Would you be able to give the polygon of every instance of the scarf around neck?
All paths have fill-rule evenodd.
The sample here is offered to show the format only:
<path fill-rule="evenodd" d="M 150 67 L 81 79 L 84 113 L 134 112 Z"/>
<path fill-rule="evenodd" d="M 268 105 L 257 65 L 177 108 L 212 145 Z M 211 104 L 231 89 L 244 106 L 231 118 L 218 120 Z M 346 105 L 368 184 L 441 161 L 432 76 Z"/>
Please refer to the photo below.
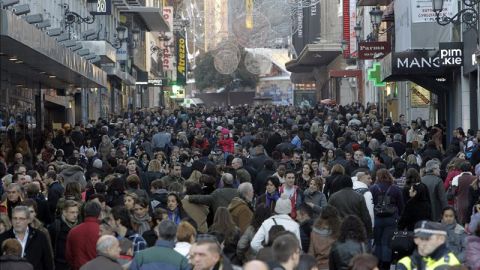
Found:
<path fill-rule="evenodd" d="M 280 197 L 280 195 L 278 191 L 274 191 L 276 192 L 273 194 L 269 194 L 271 193 L 266 192 L 266 206 L 269 207 L 270 207 L 270 206 L 272 202 L 276 202 Z"/>
<path fill-rule="evenodd" d="M 141 235 L 146 231 L 150 230 L 150 224 L 151 218 L 148 214 L 143 217 L 138 217 L 134 215 L 132 215 L 132 222 L 139 225 L 137 232 Z"/>

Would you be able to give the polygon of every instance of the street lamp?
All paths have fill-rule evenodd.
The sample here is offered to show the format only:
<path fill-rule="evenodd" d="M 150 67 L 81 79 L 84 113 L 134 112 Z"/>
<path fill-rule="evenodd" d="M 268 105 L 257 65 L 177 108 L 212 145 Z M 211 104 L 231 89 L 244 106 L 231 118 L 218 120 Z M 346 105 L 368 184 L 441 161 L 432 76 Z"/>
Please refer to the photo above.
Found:
<path fill-rule="evenodd" d="M 432 0 L 432 8 L 435 13 L 436 17 L 436 22 L 440 25 L 444 26 L 451 23 L 456 24 L 462 22 L 466 24 L 467 28 L 476 29 L 478 33 L 477 24 L 479 14 L 476 5 L 480 4 L 480 0 L 462 0 L 463 5 L 466 7 L 451 17 L 449 17 L 444 14 L 441 16 L 440 14 L 443 10 L 444 0 Z"/>
<path fill-rule="evenodd" d="M 354 26 L 355 35 L 358 42 L 360 39 L 362 28 L 362 27 L 359 22 L 357 22 L 355 28 Z"/>
<path fill-rule="evenodd" d="M 381 8 L 377 6 L 377 7 L 374 8 L 369 12 L 371 20 L 372 25 L 374 29 L 378 29 L 382 19 L 383 13 L 383 11 L 379 9 Z"/>
<path fill-rule="evenodd" d="M 115 44 L 113 44 L 113 48 L 114 46 L 117 50 L 118 49 L 122 46 L 122 42 L 126 41 L 128 39 L 127 32 L 127 28 L 124 26 L 120 26 L 116 27 L 116 32 L 117 32 L 115 40 Z"/>
<path fill-rule="evenodd" d="M 91 24 L 95 22 L 95 16 L 90 13 L 94 11 L 93 9 L 93 5 L 89 4 L 88 6 L 87 4 L 87 9 L 91 16 L 83 17 L 79 14 L 75 12 L 69 10 L 69 6 L 66 2 L 63 6 L 65 10 L 64 15 L 64 19 L 66 27 L 67 27 L 74 23 L 80 24 L 82 23 Z"/>

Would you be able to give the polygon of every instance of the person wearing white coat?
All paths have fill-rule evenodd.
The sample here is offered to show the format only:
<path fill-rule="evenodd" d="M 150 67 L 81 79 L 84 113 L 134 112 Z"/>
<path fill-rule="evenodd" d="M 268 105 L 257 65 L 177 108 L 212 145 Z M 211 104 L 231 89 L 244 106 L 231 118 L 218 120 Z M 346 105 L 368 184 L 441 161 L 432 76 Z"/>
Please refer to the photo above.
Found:
<path fill-rule="evenodd" d="M 371 175 L 367 172 L 358 172 L 355 177 L 352 177 L 353 186 L 353 190 L 363 195 L 365 200 L 368 211 L 372 221 L 372 228 L 374 224 L 374 211 L 373 196 L 369 189 L 370 184 L 371 186 L 372 180 Z"/>
<path fill-rule="evenodd" d="M 290 231 L 296 236 L 301 244 L 299 224 L 289 216 L 292 208 L 290 199 L 288 199 L 285 195 L 281 195 L 283 196 L 277 200 L 275 208 L 275 215 L 272 216 L 264 221 L 253 238 L 251 242 L 251 247 L 256 253 L 263 247 L 261 243 L 268 243 L 268 236 L 270 228 L 275 225 L 282 225 L 286 231 Z"/>

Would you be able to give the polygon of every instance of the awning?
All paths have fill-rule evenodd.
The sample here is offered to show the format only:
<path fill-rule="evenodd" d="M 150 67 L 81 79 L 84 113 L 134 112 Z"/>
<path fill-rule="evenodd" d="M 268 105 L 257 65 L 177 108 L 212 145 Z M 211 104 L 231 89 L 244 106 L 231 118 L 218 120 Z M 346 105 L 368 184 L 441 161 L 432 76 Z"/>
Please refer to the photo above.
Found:
<path fill-rule="evenodd" d="M 55 38 L 48 35 L 27 22 L 20 17 L 7 10 L 0 10 L 0 55 L 1 68 L 6 70 L 13 75 L 12 78 L 18 77 L 20 82 L 27 80 L 30 82 L 36 82 L 54 88 L 60 88 L 77 87 L 90 88 L 107 87 L 107 74 L 101 69 L 57 42 Z M 17 59 L 17 61 L 12 61 L 8 59 Z"/>
<path fill-rule="evenodd" d="M 310 72 L 316 67 L 325 66 L 331 63 L 342 52 L 340 43 L 335 44 L 327 43 L 321 43 L 317 44 L 307 44 L 300 54 L 297 59 L 287 62 L 285 65 L 288 71 L 298 73 L 303 73 Z"/>
<path fill-rule="evenodd" d="M 357 6 L 386 6 L 390 4 L 394 0 L 360 0 L 357 2 Z"/>
<path fill-rule="evenodd" d="M 91 52 L 93 52 L 100 57 L 100 64 L 111 63 L 115 63 L 116 61 L 116 49 L 106 41 L 102 40 L 98 41 L 80 41 L 83 47 L 83 48 L 87 49 Z"/>
<path fill-rule="evenodd" d="M 448 91 L 451 91 L 453 78 L 451 73 L 442 70 L 437 73 L 424 74 L 420 74 L 400 72 L 393 68 L 392 53 L 390 53 L 379 61 L 381 68 L 380 76 L 380 80 L 385 82 L 404 81 L 409 81 L 413 82 L 438 95 L 439 95 Z"/>
<path fill-rule="evenodd" d="M 165 32 L 169 31 L 169 27 L 163 17 L 161 8 L 149 7 L 133 6 L 129 6 L 127 10 L 121 10 L 120 13 L 130 13 L 137 14 L 144 22 L 148 30 L 154 32 Z"/>

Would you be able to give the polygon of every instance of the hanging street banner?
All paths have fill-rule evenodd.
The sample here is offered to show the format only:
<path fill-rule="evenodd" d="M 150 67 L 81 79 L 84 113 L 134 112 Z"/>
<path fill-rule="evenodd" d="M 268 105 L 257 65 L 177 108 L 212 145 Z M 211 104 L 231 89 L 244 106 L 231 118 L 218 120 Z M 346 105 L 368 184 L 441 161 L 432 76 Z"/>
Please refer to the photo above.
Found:
<path fill-rule="evenodd" d="M 411 0 L 412 20 L 413 23 L 436 22 L 436 16 L 432 6 L 432 0 Z M 458 0 L 444 0 L 443 9 L 440 13 L 440 17 L 443 17 L 445 15 L 449 17 L 453 17 L 458 11 Z"/>
<path fill-rule="evenodd" d="M 380 59 L 387 55 L 390 51 L 391 47 L 389 42 L 359 42 L 358 44 L 359 48 L 358 55 L 358 59 L 366 60 L 369 59 Z"/>
<path fill-rule="evenodd" d="M 177 51 L 176 49 L 177 55 L 177 75 L 176 84 L 179 85 L 186 85 L 187 67 L 187 59 L 186 40 L 183 34 L 179 32 L 176 34 L 177 46 Z"/>
<path fill-rule="evenodd" d="M 163 9 L 163 17 L 167 23 L 169 27 L 170 31 L 164 33 L 165 40 L 161 42 L 161 46 L 163 54 L 162 61 L 163 71 L 174 71 L 175 69 L 174 64 L 175 60 L 175 56 L 173 53 L 173 48 L 175 43 L 173 32 L 173 6 L 164 6 Z"/>

